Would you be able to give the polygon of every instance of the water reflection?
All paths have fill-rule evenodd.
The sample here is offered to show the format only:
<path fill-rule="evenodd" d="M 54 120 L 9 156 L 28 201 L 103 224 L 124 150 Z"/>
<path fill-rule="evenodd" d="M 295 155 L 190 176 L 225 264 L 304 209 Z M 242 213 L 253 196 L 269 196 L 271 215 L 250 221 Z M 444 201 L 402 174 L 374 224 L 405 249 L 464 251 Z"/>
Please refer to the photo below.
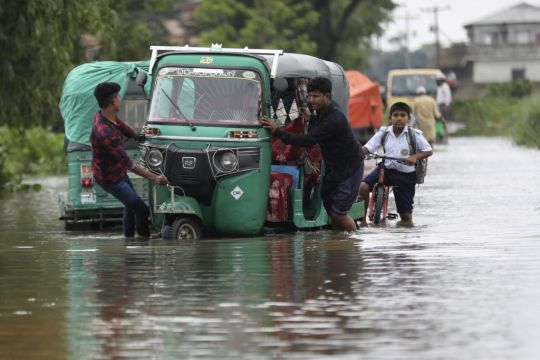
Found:
<path fill-rule="evenodd" d="M 536 358 L 540 293 L 539 236 L 540 172 L 539 151 L 515 147 L 503 139 L 453 139 L 448 148 L 440 147 L 431 161 L 427 182 L 418 191 L 414 228 L 397 227 L 395 221 L 384 227 L 372 227 L 350 234 L 328 231 L 299 233 L 244 239 L 215 239 L 192 243 L 153 241 L 146 245 L 125 242 L 118 228 L 100 232 L 64 232 L 62 223 L 56 220 L 56 194 L 66 183 L 59 179 L 46 179 L 43 192 L 7 196 L 0 207 L 0 358 L 111 359 L 119 358 L 164 359 L 194 358 L 217 359 L 411 358 L 416 359 L 453 358 Z M 512 169 L 501 182 L 493 178 L 501 171 L 490 162 L 495 152 L 503 163 L 512 163 Z M 512 193 L 500 189 L 510 181 L 516 184 Z"/>
<path fill-rule="evenodd" d="M 317 352 L 334 351 L 337 340 L 328 338 L 346 332 L 340 314 L 347 301 L 354 298 L 351 284 L 357 276 L 361 262 L 353 238 L 344 239 L 342 234 L 323 233 L 269 238 L 213 240 L 192 244 L 170 244 L 154 241 L 151 246 L 125 248 L 121 240 L 89 249 L 86 243 L 74 242 L 70 249 L 69 294 L 70 302 L 68 334 L 80 334 L 71 338 L 73 345 L 69 351 L 76 356 L 88 354 L 92 348 L 99 348 L 98 357 L 127 357 L 135 354 L 152 356 L 156 351 L 166 357 L 183 354 L 221 356 L 224 348 L 215 346 L 216 342 L 222 342 L 228 356 L 238 356 L 242 354 L 273 354 L 276 350 L 299 351 L 308 347 Z M 80 348 L 82 342 L 88 347 Z"/>

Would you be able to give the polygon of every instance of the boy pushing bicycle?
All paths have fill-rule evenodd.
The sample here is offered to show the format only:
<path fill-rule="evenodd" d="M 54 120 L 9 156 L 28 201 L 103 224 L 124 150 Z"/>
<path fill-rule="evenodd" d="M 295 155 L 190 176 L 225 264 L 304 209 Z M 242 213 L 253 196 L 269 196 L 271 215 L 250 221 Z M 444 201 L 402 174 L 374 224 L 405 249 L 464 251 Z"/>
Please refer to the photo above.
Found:
<path fill-rule="evenodd" d="M 390 126 L 381 128 L 362 148 L 364 155 L 375 152 L 382 146 L 386 156 L 404 159 L 405 164 L 392 160 L 384 160 L 385 169 L 384 178 L 385 185 L 399 187 L 394 193 L 396 205 L 402 224 L 407 225 L 412 225 L 412 216 L 416 181 L 415 163 L 434 154 L 431 147 L 420 131 L 407 126 L 411 117 L 411 108 L 403 102 L 397 102 L 390 107 Z M 373 171 L 364 178 L 360 186 L 360 194 L 365 204 L 369 204 L 369 195 L 370 191 L 378 180 L 379 174 L 379 167 L 375 167 Z M 412 131 L 414 136 L 413 140 L 416 144 L 416 152 L 412 150 L 409 131 Z M 367 226 L 366 215 L 360 225 Z"/>

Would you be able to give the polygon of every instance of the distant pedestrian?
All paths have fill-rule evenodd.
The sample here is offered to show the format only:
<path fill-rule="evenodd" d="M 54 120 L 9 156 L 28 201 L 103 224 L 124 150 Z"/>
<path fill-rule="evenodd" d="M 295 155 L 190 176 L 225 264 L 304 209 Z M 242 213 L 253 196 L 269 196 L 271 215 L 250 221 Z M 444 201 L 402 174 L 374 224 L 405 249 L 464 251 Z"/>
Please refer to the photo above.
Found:
<path fill-rule="evenodd" d="M 444 120 L 447 120 L 450 107 L 452 100 L 452 93 L 450 87 L 446 81 L 445 75 L 441 74 L 436 76 L 437 89 L 436 100 L 441 116 Z"/>
<path fill-rule="evenodd" d="M 416 96 L 414 99 L 412 106 L 412 111 L 416 119 L 415 127 L 422 131 L 425 138 L 432 147 L 436 139 L 436 131 L 435 126 L 436 118 L 441 117 L 435 99 L 427 94 L 426 90 L 423 86 L 419 86 L 416 90 Z"/>

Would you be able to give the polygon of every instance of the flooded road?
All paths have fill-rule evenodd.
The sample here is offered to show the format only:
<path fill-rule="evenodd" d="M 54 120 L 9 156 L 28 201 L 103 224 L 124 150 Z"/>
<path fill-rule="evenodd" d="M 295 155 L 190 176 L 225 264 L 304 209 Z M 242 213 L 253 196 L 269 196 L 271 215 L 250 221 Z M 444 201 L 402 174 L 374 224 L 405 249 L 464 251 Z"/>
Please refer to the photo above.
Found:
<path fill-rule="evenodd" d="M 152 241 L 149 245 L 125 244 L 120 230 L 65 232 L 57 216 L 56 195 L 67 185 L 63 179 L 50 178 L 43 181 L 44 189 L 38 193 L 8 195 L 0 204 L 0 359 L 404 359 L 540 359 L 540 151 L 514 146 L 509 140 L 497 138 L 452 138 L 449 145 L 437 147 L 430 161 L 426 183 L 417 191 L 413 228 L 397 228 L 392 220 L 387 227 L 370 227 L 351 234 L 326 231 L 236 239 L 216 239 L 187 244 Z"/>

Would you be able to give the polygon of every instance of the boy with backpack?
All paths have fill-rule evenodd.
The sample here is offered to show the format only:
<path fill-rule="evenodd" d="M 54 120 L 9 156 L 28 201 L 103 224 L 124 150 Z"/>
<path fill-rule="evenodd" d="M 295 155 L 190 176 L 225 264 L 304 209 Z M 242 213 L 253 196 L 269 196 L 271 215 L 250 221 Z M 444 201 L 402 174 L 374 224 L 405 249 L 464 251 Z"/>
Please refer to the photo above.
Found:
<path fill-rule="evenodd" d="M 362 148 L 364 155 L 377 151 L 382 146 L 386 156 L 404 159 L 406 165 L 390 160 L 385 160 L 385 176 L 384 181 L 386 185 L 396 186 L 394 193 L 397 210 L 400 216 L 402 224 L 412 224 L 412 215 L 416 183 L 422 183 L 427 164 L 427 158 L 433 154 L 432 148 L 419 130 L 413 128 L 408 125 L 411 115 L 411 108 L 403 102 L 397 102 L 391 106 L 389 114 L 391 126 L 381 128 Z M 369 193 L 378 180 L 379 167 L 375 167 L 373 171 L 364 178 L 360 186 L 360 195 L 364 201 L 364 204 L 369 204 Z M 365 214 L 360 225 L 367 225 Z"/>

